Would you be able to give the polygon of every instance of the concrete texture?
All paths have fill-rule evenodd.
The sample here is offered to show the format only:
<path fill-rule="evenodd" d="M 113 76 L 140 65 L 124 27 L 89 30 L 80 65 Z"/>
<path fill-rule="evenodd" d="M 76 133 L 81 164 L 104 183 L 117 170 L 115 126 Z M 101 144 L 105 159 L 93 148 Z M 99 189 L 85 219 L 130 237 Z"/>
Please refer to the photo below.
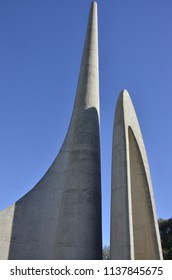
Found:
<path fill-rule="evenodd" d="M 100 147 L 99 124 L 99 84 L 98 61 L 98 41 L 97 18 L 97 5 L 94 1 L 91 6 L 89 19 L 78 84 L 75 102 L 70 124 L 66 138 L 58 155 L 48 171 L 33 189 L 13 205 L 0 213 L 0 259 L 72 259 L 102 259 L 102 253 L 101 210 L 101 188 L 100 165 Z"/>
<path fill-rule="evenodd" d="M 131 100 L 127 91 L 125 90 L 120 94 L 116 108 L 114 126 L 112 160 L 112 182 L 111 205 L 111 238 L 110 245 L 111 259 L 119 259 L 123 260 L 134 259 L 138 260 L 145 259 L 145 260 L 162 259 L 162 252 L 159 233 L 154 201 L 152 186 L 148 162 L 142 136 L 136 114 Z"/>

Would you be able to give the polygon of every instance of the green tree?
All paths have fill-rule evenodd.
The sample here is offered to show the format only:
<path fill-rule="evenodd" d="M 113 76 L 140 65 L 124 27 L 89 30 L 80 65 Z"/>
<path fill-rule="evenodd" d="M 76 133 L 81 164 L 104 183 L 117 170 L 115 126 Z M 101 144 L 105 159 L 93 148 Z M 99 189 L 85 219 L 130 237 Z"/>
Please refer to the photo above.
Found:
<path fill-rule="evenodd" d="M 110 260 L 110 246 L 106 246 L 106 244 L 103 248 L 103 260 Z"/>
<path fill-rule="evenodd" d="M 162 219 L 159 219 L 159 226 L 161 241 L 162 246 L 163 256 L 165 260 L 172 260 L 172 218 L 166 220 Z"/>

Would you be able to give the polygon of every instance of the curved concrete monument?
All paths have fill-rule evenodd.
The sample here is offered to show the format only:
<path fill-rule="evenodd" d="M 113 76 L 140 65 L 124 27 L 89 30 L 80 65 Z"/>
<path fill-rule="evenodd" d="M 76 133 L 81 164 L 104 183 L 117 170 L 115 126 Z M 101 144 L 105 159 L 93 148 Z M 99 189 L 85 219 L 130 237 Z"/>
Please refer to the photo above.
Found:
<path fill-rule="evenodd" d="M 114 127 L 112 159 L 112 182 L 111 205 L 111 243 L 110 245 L 111 259 L 125 260 L 134 259 L 138 260 L 143 259 L 149 260 L 158 259 L 162 259 L 162 253 L 160 240 L 153 195 L 151 180 L 147 157 L 142 136 L 136 114 L 128 93 L 125 89 L 120 95 L 118 101 L 115 114 Z"/>
<path fill-rule="evenodd" d="M 97 18 L 97 4 L 93 1 L 91 7 L 79 78 L 77 92 L 72 116 L 67 135 L 60 151 L 57 157 L 45 175 L 32 190 L 10 207 L 0 212 L 0 259 L 102 259 L 101 200 L 100 154 L 99 125 L 99 84 L 98 61 L 98 41 Z"/>

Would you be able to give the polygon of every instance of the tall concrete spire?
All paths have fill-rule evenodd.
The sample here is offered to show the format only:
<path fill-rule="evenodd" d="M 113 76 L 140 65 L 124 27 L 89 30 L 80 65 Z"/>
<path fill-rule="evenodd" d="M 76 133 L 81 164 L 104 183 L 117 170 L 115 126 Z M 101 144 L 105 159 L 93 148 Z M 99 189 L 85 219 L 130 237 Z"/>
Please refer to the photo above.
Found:
<path fill-rule="evenodd" d="M 59 153 L 55 160 L 47 172 L 33 189 L 13 205 L 0 213 L 0 259 L 102 259 L 102 253 L 101 212 L 101 188 L 100 165 L 99 112 L 99 84 L 98 61 L 98 42 L 97 19 L 97 5 L 94 1 L 91 6 L 86 37 L 81 66 L 75 102 L 70 124 L 65 140 Z"/>
<path fill-rule="evenodd" d="M 110 250 L 111 254 L 111 259 L 138 259 L 145 259 L 149 260 L 158 259 L 162 259 L 162 252 L 159 233 L 154 201 L 151 179 L 147 157 L 141 132 L 134 108 L 128 92 L 125 89 L 119 96 L 116 108 L 114 124 L 112 159 L 112 182 L 111 205 L 111 246 Z"/>
<path fill-rule="evenodd" d="M 89 18 L 88 23 L 87 31 L 84 48 L 83 52 L 79 78 L 75 105 L 75 109 L 81 107 L 79 106 L 84 106 L 86 109 L 95 106 L 97 110 L 98 113 L 99 111 L 99 73 L 98 66 L 99 68 L 98 61 L 98 39 L 97 8 L 97 4 L 94 0 L 91 5 Z"/>

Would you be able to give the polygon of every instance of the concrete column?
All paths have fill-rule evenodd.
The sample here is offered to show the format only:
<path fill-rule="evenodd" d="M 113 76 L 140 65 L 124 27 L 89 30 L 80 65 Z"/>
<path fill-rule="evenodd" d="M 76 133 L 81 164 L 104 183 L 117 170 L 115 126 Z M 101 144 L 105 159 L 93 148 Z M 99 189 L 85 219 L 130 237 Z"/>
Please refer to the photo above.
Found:
<path fill-rule="evenodd" d="M 111 259 L 138 259 L 136 260 L 145 259 L 150 260 L 162 259 L 162 252 L 156 213 L 149 167 L 146 153 L 141 132 L 135 111 L 131 100 L 127 91 L 125 90 L 120 93 L 116 108 L 114 124 L 112 156 L 112 182 L 111 205 Z"/>
<path fill-rule="evenodd" d="M 98 60 L 98 41 L 97 18 L 97 6 L 96 2 L 92 2 L 89 16 L 88 25 L 81 66 L 75 102 L 72 116 L 68 131 L 65 140 L 59 153 L 55 160 L 47 172 L 33 189 L 13 205 L 0 213 L 0 259 L 86 259 L 102 259 L 102 253 L 101 208 L 101 185 L 100 162 L 99 108 L 99 83 Z"/>

